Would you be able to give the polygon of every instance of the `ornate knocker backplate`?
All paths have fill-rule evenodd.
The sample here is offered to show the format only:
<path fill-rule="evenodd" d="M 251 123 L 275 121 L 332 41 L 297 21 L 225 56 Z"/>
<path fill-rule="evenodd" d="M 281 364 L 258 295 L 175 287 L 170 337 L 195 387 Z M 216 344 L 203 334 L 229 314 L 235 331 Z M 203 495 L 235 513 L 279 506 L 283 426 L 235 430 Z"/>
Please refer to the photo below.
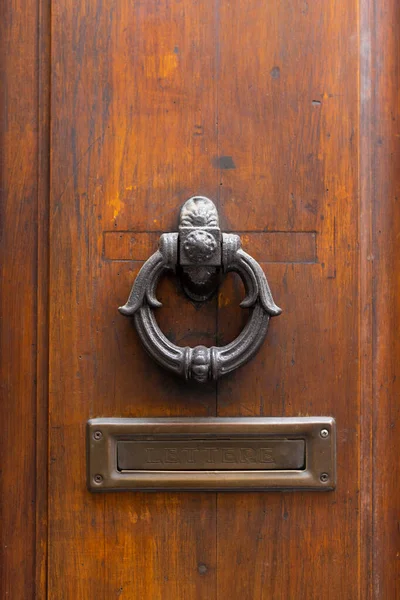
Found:
<path fill-rule="evenodd" d="M 146 350 L 160 365 L 184 378 L 204 382 L 210 379 L 215 380 L 241 366 L 254 356 L 262 344 L 266 334 L 270 317 L 279 315 L 282 311 L 274 302 L 265 274 L 259 264 L 242 249 L 239 235 L 221 233 L 217 211 L 213 202 L 206 197 L 197 196 L 188 200 L 181 209 L 179 227 L 179 233 L 165 233 L 160 236 L 159 248 L 145 263 L 138 274 L 126 304 L 118 309 L 122 315 L 134 317 L 137 331 Z M 160 276 L 167 270 L 178 272 L 181 277 L 185 292 L 193 301 L 204 301 L 214 293 L 218 284 L 219 272 L 237 272 L 243 281 L 247 295 L 240 306 L 252 309 L 250 319 L 238 337 L 232 343 L 219 347 L 182 347 L 174 344 L 161 332 L 152 309 L 162 306 L 156 297 L 156 289 Z"/>

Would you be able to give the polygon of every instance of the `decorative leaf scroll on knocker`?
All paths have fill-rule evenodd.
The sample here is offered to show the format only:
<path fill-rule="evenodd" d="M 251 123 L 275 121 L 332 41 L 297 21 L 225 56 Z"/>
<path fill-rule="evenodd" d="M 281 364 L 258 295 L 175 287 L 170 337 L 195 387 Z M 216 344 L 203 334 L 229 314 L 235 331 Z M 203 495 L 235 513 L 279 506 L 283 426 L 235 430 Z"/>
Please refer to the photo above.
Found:
<path fill-rule="evenodd" d="M 257 261 L 241 249 L 241 241 L 238 235 L 221 233 L 217 211 L 213 202 L 205 197 L 198 196 L 190 199 L 183 205 L 180 215 L 179 233 L 166 233 L 161 235 L 158 249 L 145 263 L 137 276 L 126 304 L 118 309 L 124 316 L 134 316 L 136 328 L 146 350 L 160 365 L 184 378 L 204 382 L 210 379 L 215 380 L 241 366 L 253 357 L 260 347 L 266 335 L 270 317 L 279 315 L 282 311 L 274 302 L 265 274 Z M 180 275 L 185 292 L 193 301 L 204 301 L 214 293 L 218 285 L 220 270 L 225 272 L 237 272 L 243 281 L 247 295 L 239 306 L 252 309 L 251 317 L 238 337 L 232 343 L 219 347 L 197 346 L 193 348 L 177 346 L 167 339 L 160 329 L 154 316 L 153 309 L 162 306 L 156 297 L 156 289 L 160 276 L 166 271 L 174 271 Z"/>

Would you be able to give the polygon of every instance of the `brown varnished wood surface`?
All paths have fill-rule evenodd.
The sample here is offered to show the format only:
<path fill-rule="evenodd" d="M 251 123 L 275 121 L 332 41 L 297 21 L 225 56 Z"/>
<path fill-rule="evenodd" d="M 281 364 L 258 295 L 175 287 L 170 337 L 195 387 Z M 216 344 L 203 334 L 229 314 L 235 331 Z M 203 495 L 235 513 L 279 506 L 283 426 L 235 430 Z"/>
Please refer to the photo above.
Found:
<path fill-rule="evenodd" d="M 373 303 L 372 326 L 372 364 L 373 370 L 371 451 L 372 455 L 373 517 L 372 543 L 373 587 L 372 594 L 374 598 L 400 598 L 400 530 L 399 526 L 400 494 L 399 464 L 400 442 L 400 406 L 399 401 L 400 383 L 399 370 L 400 344 L 399 340 L 400 320 L 400 280 L 399 276 L 400 262 L 400 151 L 399 147 L 400 49 L 398 30 L 400 19 L 400 8 L 399 3 L 388 1 L 383 3 L 366 3 L 370 21 L 365 23 L 364 35 L 369 42 L 371 72 L 369 94 L 371 123 L 370 144 L 372 171 L 371 185 L 372 209 L 372 251 L 369 258 L 373 263 L 372 293 Z"/>
<path fill-rule="evenodd" d="M 1 300 L 1 417 L 5 433 L 1 447 L 1 545 L 1 597 L 66 599 L 123 598 L 138 600 L 216 599 L 396 599 L 400 594 L 399 566 L 398 399 L 398 230 L 398 8 L 393 1 L 276 2 L 187 0 L 73 3 L 69 0 L 54 0 L 49 3 L 8 3 L 0 25 L 3 50 L 1 60 L 6 102 L 1 121 L 2 217 L 1 255 L 4 290 Z M 95 416 L 288 416 L 322 414 L 336 416 L 338 427 L 338 486 L 335 493 L 173 493 L 91 495 L 85 488 L 85 421 Z M 144 354 L 132 325 L 116 313 L 142 263 L 155 248 L 159 232 L 176 230 L 179 206 L 197 192 L 216 200 L 224 230 L 241 232 L 244 247 L 262 263 L 283 316 L 272 320 L 266 343 L 253 362 L 215 385 L 189 386 L 162 371 Z M 179 344 L 224 344 L 238 334 L 248 315 L 237 307 L 244 289 L 237 277 L 230 274 L 213 300 L 195 308 L 183 295 L 172 276 L 160 284 L 158 320 L 169 337 Z"/>
<path fill-rule="evenodd" d="M 94 3 L 84 13 L 59 1 L 53 12 L 53 57 L 52 152 L 51 345 L 61 350 L 51 356 L 50 395 L 50 504 L 50 595 L 57 590 L 61 566 L 73 574 L 64 585 L 65 597 L 118 593 L 127 597 L 170 598 L 184 597 L 287 598 L 301 588 L 307 598 L 317 598 L 323 586 L 331 597 L 357 597 L 359 556 L 353 545 L 358 536 L 358 335 L 357 277 L 358 89 L 346 82 L 358 80 L 357 36 L 353 37 L 354 55 L 342 51 L 337 41 L 357 33 L 356 6 L 310 7 L 298 16 L 285 5 L 188 3 L 124 3 L 99 10 Z M 301 232 L 314 240 L 314 260 L 293 261 L 264 264 L 273 289 L 286 314 L 271 324 L 269 339 L 255 362 L 219 384 L 217 408 L 214 387 L 193 391 L 152 365 L 139 346 L 131 327 L 115 313 L 139 266 L 126 260 L 125 231 L 136 237 L 137 259 L 144 259 L 140 246 L 141 232 L 176 229 L 177 208 L 185 198 L 197 192 L 208 194 L 218 202 L 225 229 L 248 232 L 244 243 L 264 260 L 251 237 L 286 234 L 293 249 Z M 340 426 L 339 449 L 340 488 L 335 494 L 209 494 L 88 496 L 83 484 L 84 461 L 72 458 L 83 455 L 84 405 L 89 416 L 209 415 L 267 415 L 334 414 Z M 165 331 L 180 343 L 195 344 L 198 330 L 208 344 L 225 342 L 243 321 L 237 310 L 239 288 L 232 277 L 220 291 L 218 316 L 212 302 L 198 311 L 176 294 L 171 279 L 164 288 L 165 306 L 159 317 Z M 117 247 L 108 254 L 111 235 Z M 95 29 L 96 35 L 86 35 L 89 24 Z M 78 512 L 79 532 L 74 530 Z"/>
<path fill-rule="evenodd" d="M 117 313 L 141 264 L 103 260 L 103 231 L 162 231 L 176 228 L 177 206 L 198 190 L 215 198 L 219 178 L 209 158 L 216 154 L 215 41 L 215 11 L 212 3 L 120 2 L 114 3 L 93 2 L 87 5 L 53 2 L 52 77 L 51 278 L 50 344 L 59 350 L 50 357 L 50 466 L 49 597 L 58 597 L 62 576 L 63 598 L 125 597 L 130 598 L 211 598 L 215 595 L 216 541 L 216 499 L 214 494 L 133 494 L 90 495 L 85 488 L 84 431 L 87 416 L 119 416 L 216 415 L 216 386 L 211 384 L 199 391 L 186 386 L 156 367 L 143 352 L 131 324 Z M 167 280 L 160 292 L 165 307 L 160 311 L 160 324 L 180 343 L 215 343 L 216 300 L 198 310 L 176 293 L 172 280 Z"/>
<path fill-rule="evenodd" d="M 34 598 L 36 570 L 40 581 L 40 565 L 46 552 L 36 551 L 43 539 L 41 525 L 45 520 L 42 500 L 47 497 L 46 477 L 47 451 L 46 430 L 37 435 L 37 402 L 46 401 L 40 381 L 37 386 L 37 373 L 43 374 L 41 362 L 37 360 L 37 347 L 42 331 L 38 318 L 43 306 L 42 299 L 38 291 L 38 242 L 42 237 L 38 224 L 38 209 L 43 205 L 38 195 L 43 186 L 48 190 L 44 164 L 38 159 L 42 148 L 39 132 L 46 138 L 45 102 L 40 110 L 42 72 L 41 57 L 43 49 L 39 42 L 39 26 L 44 20 L 44 12 L 39 13 L 37 0 L 2 2 L 0 24 L 0 266 L 2 280 L 0 302 L 0 516 L 0 597 L 5 599 Z M 42 482 L 43 497 L 37 492 L 38 481 Z M 39 453 L 43 463 L 37 466 Z M 43 243 L 43 251 L 47 253 L 47 244 Z M 49 152 L 44 151 L 45 163 Z M 42 218 L 46 222 L 46 208 Z M 43 379 L 45 386 L 47 377 L 45 372 Z M 36 451 L 36 439 L 40 448 Z"/>
<path fill-rule="evenodd" d="M 358 380 L 358 264 L 357 260 L 358 134 L 358 99 L 357 78 L 357 5 L 339 2 L 325 3 L 281 3 L 249 4 L 235 2 L 221 5 L 221 55 L 224 65 L 220 79 L 219 151 L 232 156 L 238 169 L 221 172 L 221 199 L 230 227 L 292 231 L 317 231 L 318 247 L 329 248 L 316 264 L 262 264 L 284 315 L 272 321 L 267 341 L 254 362 L 219 384 L 218 409 L 219 416 L 296 415 L 334 414 L 338 424 L 338 488 L 334 494 L 290 493 L 218 496 L 218 579 L 222 597 L 275 599 L 302 598 L 357 598 L 360 582 L 357 576 L 360 558 L 357 549 L 359 503 Z M 233 316 L 221 306 L 219 317 L 220 330 L 229 332 L 232 327 Z M 340 47 L 344 38 L 351 49 L 345 53 Z M 237 307 L 238 298 L 230 293 L 230 300 Z"/>

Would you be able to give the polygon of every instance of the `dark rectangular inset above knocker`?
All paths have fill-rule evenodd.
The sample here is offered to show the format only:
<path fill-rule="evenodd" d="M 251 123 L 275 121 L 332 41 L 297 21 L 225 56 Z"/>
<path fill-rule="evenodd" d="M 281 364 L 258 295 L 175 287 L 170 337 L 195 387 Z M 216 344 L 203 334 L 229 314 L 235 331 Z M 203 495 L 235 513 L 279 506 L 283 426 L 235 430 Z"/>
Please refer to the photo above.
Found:
<path fill-rule="evenodd" d="M 297 418 L 169 418 L 147 419 L 102 418 L 89 420 L 87 427 L 88 488 L 92 491 L 141 490 L 275 490 L 286 489 L 333 490 L 336 482 L 336 455 L 335 420 L 329 417 L 301 417 Z"/>

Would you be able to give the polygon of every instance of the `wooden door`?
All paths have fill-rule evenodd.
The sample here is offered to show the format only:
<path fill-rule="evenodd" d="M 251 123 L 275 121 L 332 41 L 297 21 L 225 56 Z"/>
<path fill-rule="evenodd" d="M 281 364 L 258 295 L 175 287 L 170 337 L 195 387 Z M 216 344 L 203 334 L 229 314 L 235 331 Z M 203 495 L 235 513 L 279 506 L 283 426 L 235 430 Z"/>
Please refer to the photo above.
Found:
<path fill-rule="evenodd" d="M 71 600 L 124 598 L 138 600 L 369 599 L 400 599 L 399 558 L 399 376 L 399 213 L 399 11 L 395 0 L 270 0 L 94 0 L 74 3 L 70 0 L 4 0 L 2 21 L 1 222 L 2 295 L 1 300 L 1 598 Z M 155 248 L 160 232 L 175 231 L 179 206 L 194 193 L 209 196 L 218 206 L 223 230 L 241 233 L 246 248 L 262 264 L 283 314 L 271 324 L 266 342 L 253 362 L 216 384 L 190 385 L 159 369 L 143 351 L 132 325 L 117 313 L 141 264 Z M 89 417 L 222 416 L 262 416 L 330 415 L 337 419 L 337 490 L 329 493 L 88 493 L 85 480 L 85 423 Z M 164 332 L 180 344 L 222 344 L 236 336 L 247 318 L 238 306 L 243 290 L 237 278 L 226 279 L 217 296 L 199 308 L 183 297 L 174 278 L 163 279 L 159 293 L 164 305 L 157 315 Z"/>

